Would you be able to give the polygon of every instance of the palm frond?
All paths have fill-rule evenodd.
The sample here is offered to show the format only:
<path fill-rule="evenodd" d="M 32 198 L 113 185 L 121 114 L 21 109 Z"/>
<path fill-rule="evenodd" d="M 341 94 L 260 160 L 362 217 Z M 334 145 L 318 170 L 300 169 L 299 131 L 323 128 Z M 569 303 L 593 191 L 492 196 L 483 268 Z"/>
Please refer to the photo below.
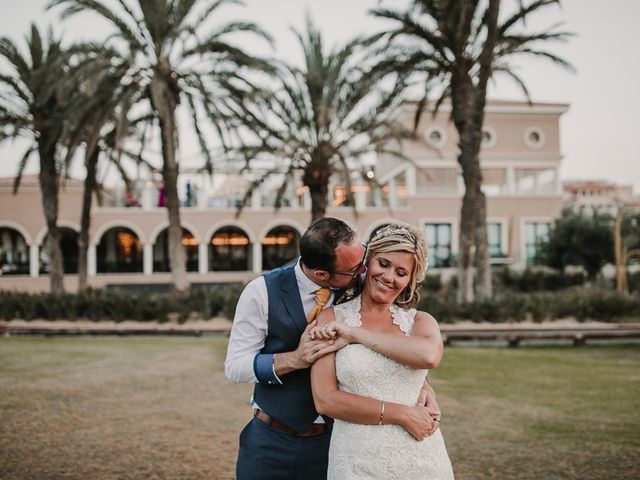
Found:
<path fill-rule="evenodd" d="M 19 161 L 17 170 L 14 179 L 12 189 L 12 194 L 15 195 L 17 194 L 19 189 L 23 174 L 28 164 L 28 162 L 33 153 L 37 152 L 37 145 L 34 144 L 27 148 L 20 161 Z"/>

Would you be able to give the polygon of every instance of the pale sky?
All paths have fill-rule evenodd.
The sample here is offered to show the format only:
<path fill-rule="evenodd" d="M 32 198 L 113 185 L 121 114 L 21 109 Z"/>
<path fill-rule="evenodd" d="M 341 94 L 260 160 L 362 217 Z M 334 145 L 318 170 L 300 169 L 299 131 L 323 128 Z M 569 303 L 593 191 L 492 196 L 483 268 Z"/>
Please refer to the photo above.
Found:
<path fill-rule="evenodd" d="M 564 157 L 560 171 L 562 180 L 586 179 L 601 180 L 634 185 L 635 195 L 640 194 L 640 156 L 638 148 L 640 129 L 640 0 L 563 0 L 562 9 L 552 7 L 530 19 L 529 28 L 549 26 L 558 22 L 565 22 L 562 28 L 577 34 L 566 43 L 548 47 L 574 65 L 578 73 L 572 73 L 545 62 L 521 64 L 518 72 L 525 81 L 534 102 L 569 103 L 569 111 L 560 119 L 561 150 Z M 367 10 L 378 5 L 378 0 L 245 0 L 246 7 L 228 6 L 220 11 L 227 11 L 230 19 L 248 19 L 256 22 L 276 38 L 276 50 L 271 55 L 293 62 L 299 61 L 300 55 L 290 27 L 303 30 L 306 10 L 310 12 L 328 44 L 341 43 L 360 33 L 369 33 L 381 30 L 384 24 L 367 15 Z M 3 14 L 0 18 L 0 33 L 11 38 L 23 47 L 23 38 L 33 20 L 43 29 L 52 22 L 57 33 L 64 29 L 64 39 L 103 38 L 110 29 L 103 21 L 90 15 L 83 15 L 62 24 L 54 13 L 43 13 L 46 0 L 1 0 Z M 14 174 L 22 149 L 6 143 L 0 147 L 0 176 L 10 176 Z M 490 87 L 489 98 L 523 100 L 522 94 L 506 79 Z M 387 0 L 382 5 L 403 5 L 407 1 Z M 504 8 L 516 4 L 515 0 L 503 0 Z M 270 53 L 264 48 L 257 48 L 258 53 Z M 36 171 L 35 160 L 28 172 Z M 249 50 L 256 48 L 252 45 L 242 45 Z"/>

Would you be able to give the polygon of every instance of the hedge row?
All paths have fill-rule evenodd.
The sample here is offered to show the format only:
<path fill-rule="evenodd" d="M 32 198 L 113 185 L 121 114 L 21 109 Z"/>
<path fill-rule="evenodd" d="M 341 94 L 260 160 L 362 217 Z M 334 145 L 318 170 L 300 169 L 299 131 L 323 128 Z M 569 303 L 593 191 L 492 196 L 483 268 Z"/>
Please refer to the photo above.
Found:
<path fill-rule="evenodd" d="M 11 292 L 0 292 L 0 318 L 7 320 L 18 318 L 29 320 L 36 319 L 66 319 L 111 320 L 166 321 L 172 318 L 182 322 L 191 317 L 206 319 L 219 315 L 232 319 L 237 301 L 243 285 L 233 284 L 191 290 L 189 294 L 151 293 L 131 293 L 109 290 L 91 290 L 77 294 L 34 294 Z M 617 322 L 640 318 L 640 295 L 634 294 L 626 296 L 605 289 L 592 287 L 574 287 L 555 292 L 540 292 L 526 293 L 501 291 L 492 299 L 459 305 L 455 302 L 455 289 L 441 289 L 437 292 L 424 288 L 417 308 L 429 312 L 440 322 L 451 322 L 461 319 L 495 322 L 532 320 L 536 321 L 572 317 L 580 321 L 590 319 L 611 322 Z"/>
<path fill-rule="evenodd" d="M 7 320 L 18 318 L 27 320 L 40 319 L 52 320 L 61 319 L 71 320 L 86 319 L 94 321 L 107 320 L 167 321 L 172 317 L 182 322 L 194 315 L 207 320 L 218 315 L 233 318 L 236 303 L 242 289 L 242 284 L 231 284 L 191 290 L 189 294 L 152 293 L 142 292 L 130 293 L 112 290 L 89 290 L 76 294 L 25 293 L 0 291 L 0 318 Z"/>
<path fill-rule="evenodd" d="M 587 276 L 584 272 L 564 273 L 547 268 L 530 268 L 520 271 L 504 268 L 494 269 L 492 277 L 494 291 L 500 291 L 507 290 L 513 292 L 521 292 L 525 293 L 534 292 L 554 291 L 587 285 Z M 428 291 L 438 291 L 443 287 L 440 274 L 428 274 L 422 282 L 423 288 Z M 640 271 L 629 272 L 627 276 L 630 293 L 640 292 Z M 615 278 L 598 277 L 595 284 L 606 289 L 615 290 Z M 453 289 L 457 288 L 457 276 L 452 276 L 445 287 Z"/>
<path fill-rule="evenodd" d="M 579 321 L 592 320 L 611 322 L 638 321 L 640 317 L 640 296 L 636 295 L 624 296 L 606 289 L 583 287 L 576 287 L 556 292 L 548 292 L 522 293 L 506 292 L 498 294 L 491 299 L 463 304 L 456 304 L 452 292 L 445 295 L 424 291 L 417 308 L 429 312 L 440 322 L 447 323 L 462 319 L 466 319 L 478 322 L 532 321 L 539 322 L 546 320 L 574 317 Z"/>

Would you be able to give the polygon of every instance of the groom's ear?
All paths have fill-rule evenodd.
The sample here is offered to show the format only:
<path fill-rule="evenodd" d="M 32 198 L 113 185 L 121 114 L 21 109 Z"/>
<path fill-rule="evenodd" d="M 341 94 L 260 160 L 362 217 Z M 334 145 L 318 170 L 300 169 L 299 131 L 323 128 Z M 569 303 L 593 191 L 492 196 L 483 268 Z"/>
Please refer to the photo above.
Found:
<path fill-rule="evenodd" d="M 331 274 L 325 270 L 317 269 L 313 271 L 314 277 L 316 281 L 315 283 L 319 283 L 318 284 L 326 282 L 329 280 Z"/>

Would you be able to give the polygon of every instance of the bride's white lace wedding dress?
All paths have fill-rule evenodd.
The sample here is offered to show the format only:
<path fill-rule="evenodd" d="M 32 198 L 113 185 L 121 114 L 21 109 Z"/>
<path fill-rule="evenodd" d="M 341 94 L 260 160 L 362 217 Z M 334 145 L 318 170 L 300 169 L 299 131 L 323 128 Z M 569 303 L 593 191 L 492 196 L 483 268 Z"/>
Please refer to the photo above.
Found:
<path fill-rule="evenodd" d="M 453 479 L 453 472 L 440 429 L 422 441 L 417 441 L 400 425 L 362 425 L 336 420 L 333 429 L 330 446 L 328 480 L 369 479 L 430 480 Z M 336 353 L 336 372 L 339 389 L 357 395 L 408 405 L 415 405 L 428 370 L 417 370 L 402 365 L 360 344 L 350 344 Z M 353 300 L 334 307 L 337 321 L 360 328 L 360 296 Z M 405 310 L 393 305 L 391 311 L 394 322 L 406 335 L 410 335 L 416 313 L 415 309 Z"/>

